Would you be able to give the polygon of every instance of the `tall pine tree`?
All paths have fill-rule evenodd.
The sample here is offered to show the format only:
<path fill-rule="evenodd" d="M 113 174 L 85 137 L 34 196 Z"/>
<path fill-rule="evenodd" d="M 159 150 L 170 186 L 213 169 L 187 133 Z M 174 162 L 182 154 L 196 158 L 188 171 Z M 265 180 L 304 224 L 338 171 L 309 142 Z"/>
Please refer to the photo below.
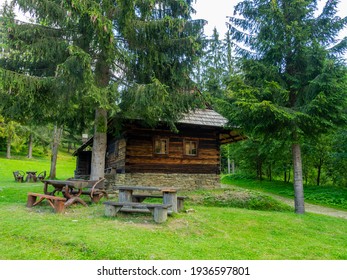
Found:
<path fill-rule="evenodd" d="M 345 83 L 346 67 L 338 57 L 345 52 L 347 39 L 337 40 L 338 32 L 346 26 L 347 19 L 336 16 L 338 1 L 334 0 L 327 1 L 321 13 L 316 16 L 317 0 L 245 0 L 238 4 L 235 9 L 234 15 L 230 17 L 230 30 L 232 38 L 239 47 L 238 52 L 243 58 L 242 63 L 242 76 L 235 79 L 235 83 L 230 88 L 229 101 L 230 119 L 238 123 L 247 131 L 264 135 L 269 135 L 278 139 L 291 139 L 294 173 L 295 209 L 297 213 L 304 213 L 304 197 L 302 176 L 301 145 L 302 139 L 315 136 L 346 121 L 346 88 Z"/>

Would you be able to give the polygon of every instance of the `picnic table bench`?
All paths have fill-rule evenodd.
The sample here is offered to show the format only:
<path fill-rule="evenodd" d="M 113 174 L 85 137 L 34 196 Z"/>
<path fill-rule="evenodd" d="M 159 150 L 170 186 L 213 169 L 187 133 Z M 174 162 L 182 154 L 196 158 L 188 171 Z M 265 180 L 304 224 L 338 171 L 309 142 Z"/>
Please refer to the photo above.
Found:
<path fill-rule="evenodd" d="M 169 210 L 170 210 L 177 213 L 179 208 L 181 210 L 183 207 L 183 202 L 184 198 L 180 198 L 178 202 L 177 193 L 177 189 L 171 188 L 159 188 L 155 187 L 137 186 L 117 186 L 116 189 L 118 189 L 119 193 L 119 202 L 139 202 L 135 200 L 138 198 L 137 194 L 132 193 L 135 191 L 160 192 L 163 199 L 163 204 L 170 204 L 171 206 Z M 151 197 L 149 196 L 154 195 L 156 194 L 148 194 L 147 197 Z M 179 202 L 179 207 L 178 205 Z"/>
<path fill-rule="evenodd" d="M 65 208 L 65 204 L 67 200 L 66 198 L 51 195 L 35 193 L 29 192 L 28 195 L 27 203 L 27 207 L 31 208 L 37 205 L 43 201 L 45 199 L 48 201 L 50 206 L 54 209 L 56 213 L 61 213 L 63 212 Z M 39 200 L 36 199 L 39 198 Z"/>
<path fill-rule="evenodd" d="M 116 216 L 116 215 L 119 211 L 122 212 L 148 212 L 152 213 L 154 221 L 157 223 L 162 223 L 166 221 L 167 220 L 168 210 L 172 205 L 168 204 L 151 204 L 131 202 L 123 202 L 107 201 L 102 204 L 105 204 L 105 216 L 112 217 Z"/>

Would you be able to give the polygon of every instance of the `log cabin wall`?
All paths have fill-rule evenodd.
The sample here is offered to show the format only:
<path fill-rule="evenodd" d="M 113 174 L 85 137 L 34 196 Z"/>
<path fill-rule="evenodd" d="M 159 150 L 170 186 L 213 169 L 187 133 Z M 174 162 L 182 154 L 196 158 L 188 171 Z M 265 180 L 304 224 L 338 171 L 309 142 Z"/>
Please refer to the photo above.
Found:
<path fill-rule="evenodd" d="M 122 136 L 114 137 L 116 130 L 112 130 L 109 124 L 107 151 L 105 161 L 107 185 L 111 188 L 117 185 L 130 185 L 167 186 L 187 189 L 220 187 L 220 144 L 235 142 L 245 139 L 238 131 L 224 128 L 228 121 L 218 113 L 210 109 L 197 109 L 187 114 L 177 122 L 178 133 L 171 132 L 168 127 L 160 126 L 155 129 L 146 128 L 141 125 L 139 121 L 131 120 L 127 121 L 119 132 Z M 78 156 L 80 152 L 92 145 L 92 137 L 73 154 Z"/>
<path fill-rule="evenodd" d="M 212 128 L 205 128 L 190 126 L 182 126 L 178 127 L 180 133 L 174 133 L 166 128 L 150 129 L 142 128 L 139 126 L 133 125 L 127 128 L 126 142 L 125 173 L 157 173 L 208 174 L 220 174 L 220 155 L 218 139 L 218 132 Z M 167 154 L 156 154 L 154 150 L 154 143 L 155 139 L 164 139 L 168 140 L 167 145 Z M 197 143 L 197 150 L 195 155 L 186 155 L 184 151 L 184 146 L 186 141 Z"/>
<path fill-rule="evenodd" d="M 112 139 L 108 139 L 108 142 L 106 154 L 106 160 L 105 165 L 106 169 L 108 169 L 109 173 L 124 173 L 125 171 L 126 148 L 126 141 L 124 138 L 120 139 L 114 138 L 110 138 Z"/>

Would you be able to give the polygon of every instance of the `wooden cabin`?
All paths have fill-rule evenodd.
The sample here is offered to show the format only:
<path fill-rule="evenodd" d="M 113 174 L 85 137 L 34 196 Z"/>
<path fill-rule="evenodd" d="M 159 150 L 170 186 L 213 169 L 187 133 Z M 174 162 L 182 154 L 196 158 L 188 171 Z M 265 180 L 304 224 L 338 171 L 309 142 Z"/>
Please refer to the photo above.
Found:
<path fill-rule="evenodd" d="M 175 124 L 179 132 L 173 132 L 164 124 L 159 125 L 155 128 L 146 127 L 139 121 L 133 120 L 124 124 L 120 136 L 115 136 L 109 131 L 108 136 L 105 163 L 105 175 L 110 185 L 138 185 L 142 186 L 175 187 L 182 189 L 191 189 L 203 187 L 211 188 L 220 186 L 220 144 L 242 141 L 243 137 L 236 130 L 224 128 L 228 121 L 215 111 L 208 109 L 199 109 L 187 115 Z M 77 161 L 76 176 L 90 175 L 91 151 L 92 139 L 90 139 L 76 151 Z"/>

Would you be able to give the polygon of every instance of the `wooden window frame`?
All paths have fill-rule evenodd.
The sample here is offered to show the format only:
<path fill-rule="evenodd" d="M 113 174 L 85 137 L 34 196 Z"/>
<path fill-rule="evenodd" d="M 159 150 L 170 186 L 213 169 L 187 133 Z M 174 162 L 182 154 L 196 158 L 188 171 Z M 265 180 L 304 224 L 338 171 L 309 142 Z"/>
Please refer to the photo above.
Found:
<path fill-rule="evenodd" d="M 157 136 L 153 138 L 153 154 L 156 156 L 168 156 L 169 152 L 169 138 L 167 137 L 163 137 Z M 156 150 L 156 142 L 158 141 L 166 141 L 166 151 L 164 153 L 160 152 L 158 153 Z"/>
<path fill-rule="evenodd" d="M 199 151 L 199 140 L 197 139 L 184 139 L 183 144 L 183 152 L 184 156 L 191 157 L 198 157 Z M 186 144 L 190 143 L 190 146 L 192 142 L 195 142 L 196 144 L 196 153 L 194 154 L 190 154 L 186 153 Z M 191 150 L 191 147 L 190 148 Z"/>

